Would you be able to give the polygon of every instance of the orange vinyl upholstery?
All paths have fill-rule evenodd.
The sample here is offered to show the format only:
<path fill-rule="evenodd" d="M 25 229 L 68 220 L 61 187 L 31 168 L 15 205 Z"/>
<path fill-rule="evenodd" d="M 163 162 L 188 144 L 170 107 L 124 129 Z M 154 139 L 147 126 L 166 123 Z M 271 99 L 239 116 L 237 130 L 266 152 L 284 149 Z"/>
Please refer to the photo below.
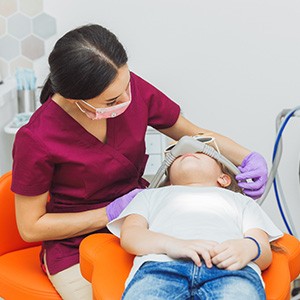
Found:
<path fill-rule="evenodd" d="M 94 300 L 120 300 L 124 287 L 124 283 L 129 273 L 134 256 L 124 251 L 120 246 L 118 238 L 110 234 L 94 234 L 85 238 L 80 245 L 80 261 L 81 271 L 84 277 L 92 283 Z M 300 274 L 300 242 L 293 236 L 286 234 L 277 242 L 286 252 L 273 252 L 273 261 L 270 267 L 262 273 L 266 286 L 267 300 L 285 300 L 290 299 L 290 283 Z"/>
<path fill-rule="evenodd" d="M 11 171 L 1 176 L 0 181 L 0 296 L 6 300 L 57 300 L 62 298 L 57 293 L 46 275 L 42 270 L 40 266 L 39 255 L 41 243 L 28 243 L 22 240 L 19 234 L 16 223 L 15 215 L 14 194 L 10 189 L 12 176 Z"/>

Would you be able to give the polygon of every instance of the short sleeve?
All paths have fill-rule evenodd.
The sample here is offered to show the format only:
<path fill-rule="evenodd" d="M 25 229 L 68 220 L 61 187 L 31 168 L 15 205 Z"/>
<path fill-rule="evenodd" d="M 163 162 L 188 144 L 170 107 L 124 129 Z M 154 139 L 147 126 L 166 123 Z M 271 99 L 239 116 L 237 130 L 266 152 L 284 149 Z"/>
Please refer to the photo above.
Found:
<path fill-rule="evenodd" d="M 144 190 L 135 196 L 133 200 L 130 203 L 124 210 L 120 215 L 119 217 L 112 221 L 107 224 L 107 228 L 115 235 L 120 238 L 120 233 L 121 227 L 126 217 L 132 214 L 138 214 L 142 216 L 147 220 L 149 219 L 149 204 L 146 195 L 148 190 Z"/>
<path fill-rule="evenodd" d="M 278 228 L 272 221 L 269 217 L 257 203 L 251 199 L 247 203 L 243 213 L 243 233 L 250 229 L 254 228 L 258 228 L 266 232 L 269 236 L 269 240 L 270 242 L 277 239 L 283 235 L 283 233 Z"/>
<path fill-rule="evenodd" d="M 17 132 L 13 148 L 13 162 L 12 183 L 11 190 L 15 193 L 27 196 L 35 196 L 44 193 L 49 190 L 53 173 L 53 165 L 49 156 L 49 154 L 44 144 L 27 128 L 23 127 Z"/>
<path fill-rule="evenodd" d="M 148 115 L 148 125 L 156 129 L 161 129 L 168 128 L 174 125 L 177 121 L 180 114 L 180 106 L 172 100 L 159 90 L 149 83 L 135 74 L 131 73 L 132 86 L 132 90 L 135 96 L 139 99 L 143 99 L 143 102 L 147 105 Z"/>

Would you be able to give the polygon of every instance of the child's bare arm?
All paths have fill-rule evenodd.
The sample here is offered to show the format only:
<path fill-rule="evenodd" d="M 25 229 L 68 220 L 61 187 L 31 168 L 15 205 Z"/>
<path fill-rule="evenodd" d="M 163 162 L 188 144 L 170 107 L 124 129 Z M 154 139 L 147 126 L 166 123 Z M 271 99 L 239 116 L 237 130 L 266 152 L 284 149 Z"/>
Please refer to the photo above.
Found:
<path fill-rule="evenodd" d="M 226 269 L 231 270 L 237 270 L 245 267 L 248 263 L 254 259 L 254 261 L 260 268 L 262 270 L 266 269 L 271 263 L 272 257 L 271 249 L 267 234 L 263 230 L 259 229 L 252 229 L 247 231 L 244 235 L 245 239 L 229 240 L 224 242 L 216 246 L 211 252 L 212 261 L 217 267 Z M 260 253 L 259 257 L 256 260 L 255 258 Z M 255 239 L 259 245 L 256 244 Z"/>
<path fill-rule="evenodd" d="M 148 224 L 145 218 L 136 214 L 127 216 L 122 225 L 120 238 L 121 240 L 121 245 L 126 251 L 135 255 L 158 254 L 166 254 L 170 257 L 176 259 L 184 258 L 193 260 L 196 265 L 201 266 L 201 259 L 202 257 L 208 267 L 212 267 L 211 258 L 209 252 L 217 243 L 213 241 L 199 240 L 185 240 L 179 239 L 163 234 L 151 231 L 148 228 Z"/>

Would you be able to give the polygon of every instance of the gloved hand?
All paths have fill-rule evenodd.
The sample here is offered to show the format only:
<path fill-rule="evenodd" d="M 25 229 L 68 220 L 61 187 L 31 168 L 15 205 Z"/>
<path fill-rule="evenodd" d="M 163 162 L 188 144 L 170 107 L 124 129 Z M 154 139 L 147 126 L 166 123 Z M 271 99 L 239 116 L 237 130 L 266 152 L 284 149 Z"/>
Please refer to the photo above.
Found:
<path fill-rule="evenodd" d="M 267 164 L 264 158 L 259 153 L 253 152 L 244 158 L 242 164 L 238 168 L 241 172 L 241 174 L 236 175 L 236 179 L 240 187 L 244 189 L 244 193 L 248 196 L 252 197 L 254 199 L 258 199 L 263 193 L 265 189 L 268 177 L 268 171 Z M 246 179 L 252 179 L 248 182 L 246 182 Z"/>
<path fill-rule="evenodd" d="M 108 220 L 111 221 L 118 217 L 120 214 L 125 208 L 139 192 L 141 192 L 143 189 L 136 188 L 128 193 L 116 199 L 108 205 L 106 207 L 106 213 L 108 217 Z"/>

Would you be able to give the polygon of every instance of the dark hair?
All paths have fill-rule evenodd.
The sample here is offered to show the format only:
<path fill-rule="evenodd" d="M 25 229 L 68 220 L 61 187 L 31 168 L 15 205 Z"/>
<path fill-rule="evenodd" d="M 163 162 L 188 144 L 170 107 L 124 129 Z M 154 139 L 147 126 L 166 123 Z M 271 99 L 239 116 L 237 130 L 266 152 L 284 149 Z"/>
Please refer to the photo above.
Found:
<path fill-rule="evenodd" d="M 94 24 L 90 24 L 75 29 L 67 33 L 57 41 L 52 51 L 49 56 L 48 61 L 50 68 L 50 73 L 41 92 L 40 101 L 43 105 L 52 94 L 57 93 L 61 94 L 63 97 L 73 99 L 90 99 L 96 97 L 104 91 L 116 77 L 119 68 L 126 64 L 128 59 L 126 52 L 122 45 L 114 34 L 102 26 Z"/>

